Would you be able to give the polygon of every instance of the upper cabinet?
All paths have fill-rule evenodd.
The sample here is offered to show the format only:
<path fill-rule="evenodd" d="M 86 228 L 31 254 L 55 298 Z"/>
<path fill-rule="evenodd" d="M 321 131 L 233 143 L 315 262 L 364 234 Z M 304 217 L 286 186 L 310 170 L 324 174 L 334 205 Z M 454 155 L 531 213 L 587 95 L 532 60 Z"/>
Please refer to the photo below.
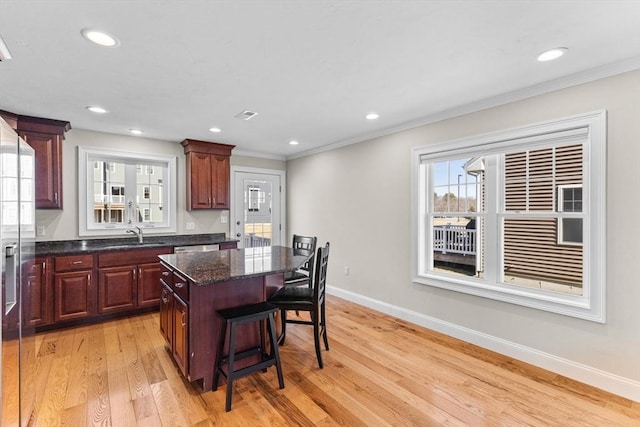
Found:
<path fill-rule="evenodd" d="M 182 143 L 186 155 L 187 173 L 187 210 L 202 209 L 229 209 L 230 201 L 230 161 L 231 151 L 236 146 L 195 140 L 186 138 Z"/>
<path fill-rule="evenodd" d="M 2 116 L 35 151 L 35 166 L 36 170 L 35 177 L 35 201 L 37 209 L 63 209 L 62 188 L 62 143 L 65 134 L 71 127 L 69 122 L 49 119 L 18 115 L 2 111 Z"/>

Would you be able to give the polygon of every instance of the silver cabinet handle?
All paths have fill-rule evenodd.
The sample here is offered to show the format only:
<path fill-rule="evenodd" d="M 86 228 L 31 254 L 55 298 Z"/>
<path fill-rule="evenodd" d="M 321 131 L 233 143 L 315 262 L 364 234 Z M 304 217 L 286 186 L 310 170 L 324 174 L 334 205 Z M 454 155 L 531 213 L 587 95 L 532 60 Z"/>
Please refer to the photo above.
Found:
<path fill-rule="evenodd" d="M 162 275 L 166 277 L 167 275 L 168 277 L 170 273 L 166 271 L 164 271 L 163 270 Z"/>
<path fill-rule="evenodd" d="M 175 282 L 175 287 L 177 288 L 181 288 L 185 286 L 185 283 L 183 282 L 177 282 L 176 284 Z"/>

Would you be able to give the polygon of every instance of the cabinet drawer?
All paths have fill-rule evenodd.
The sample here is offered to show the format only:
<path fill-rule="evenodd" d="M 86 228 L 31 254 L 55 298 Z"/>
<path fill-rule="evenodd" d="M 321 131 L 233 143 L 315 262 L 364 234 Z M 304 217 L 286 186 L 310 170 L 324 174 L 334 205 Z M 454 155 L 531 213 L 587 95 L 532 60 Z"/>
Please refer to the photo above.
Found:
<path fill-rule="evenodd" d="M 172 270 L 165 265 L 161 261 L 160 266 L 160 278 L 164 284 L 170 287 L 171 288 L 173 288 L 174 282 L 174 278 Z"/>
<path fill-rule="evenodd" d="M 188 280 L 181 275 L 173 271 L 173 284 L 172 288 L 176 294 L 186 302 L 188 302 L 189 298 L 189 285 Z"/>
<path fill-rule="evenodd" d="M 67 256 L 63 256 L 55 257 L 55 271 L 59 272 L 79 270 L 86 269 L 91 269 L 93 266 L 93 255 L 71 255 Z"/>

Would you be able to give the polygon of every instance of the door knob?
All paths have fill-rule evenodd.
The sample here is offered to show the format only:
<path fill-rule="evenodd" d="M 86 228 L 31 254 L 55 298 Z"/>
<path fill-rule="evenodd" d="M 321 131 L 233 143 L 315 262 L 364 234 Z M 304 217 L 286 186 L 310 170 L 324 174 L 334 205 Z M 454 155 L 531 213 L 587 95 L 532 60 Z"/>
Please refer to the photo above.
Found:
<path fill-rule="evenodd" d="M 241 233 L 238 232 L 236 235 L 237 237 L 241 237 Z"/>

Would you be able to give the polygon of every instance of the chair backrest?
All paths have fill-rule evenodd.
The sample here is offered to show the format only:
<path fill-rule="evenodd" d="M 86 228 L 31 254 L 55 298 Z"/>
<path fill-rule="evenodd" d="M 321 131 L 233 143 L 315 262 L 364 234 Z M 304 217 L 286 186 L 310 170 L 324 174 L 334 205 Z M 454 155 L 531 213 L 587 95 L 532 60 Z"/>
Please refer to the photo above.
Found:
<path fill-rule="evenodd" d="M 313 285 L 314 293 L 314 300 L 316 304 L 320 304 L 325 299 L 325 293 L 328 263 L 330 243 L 328 241 L 325 246 L 318 248 L 316 257 L 315 274 Z"/>
<path fill-rule="evenodd" d="M 294 253 L 310 253 L 311 255 L 307 262 L 300 268 L 309 272 L 309 277 L 313 279 L 314 256 L 315 250 L 316 252 L 317 238 L 315 237 L 310 237 L 298 235 L 294 234 L 292 246 L 294 250 Z"/>

